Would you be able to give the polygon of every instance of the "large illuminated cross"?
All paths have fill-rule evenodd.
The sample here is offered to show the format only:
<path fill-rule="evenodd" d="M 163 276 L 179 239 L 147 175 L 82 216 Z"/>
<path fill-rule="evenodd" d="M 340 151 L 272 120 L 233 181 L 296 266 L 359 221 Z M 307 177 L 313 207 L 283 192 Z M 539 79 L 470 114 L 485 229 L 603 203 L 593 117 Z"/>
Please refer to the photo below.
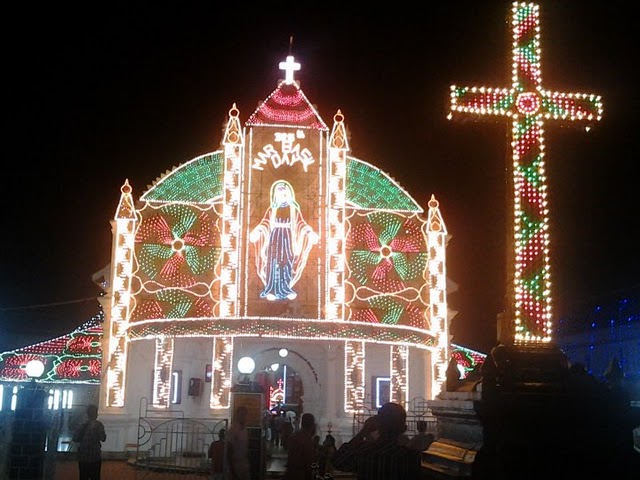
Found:
<path fill-rule="evenodd" d="M 603 109 L 600 96 L 590 94 L 550 92 L 541 86 L 539 6 L 535 4 L 515 2 L 512 8 L 512 84 L 510 88 L 465 87 L 451 86 L 451 119 L 454 113 L 471 114 L 478 116 L 492 115 L 510 117 L 512 124 L 511 138 L 513 168 L 514 210 L 512 271 L 513 283 L 509 290 L 511 303 L 506 313 L 510 328 L 509 341 L 520 344 L 544 344 L 552 341 L 552 310 L 549 259 L 549 225 L 545 171 L 544 124 L 546 120 L 581 122 L 588 128 L 601 118 Z"/>
<path fill-rule="evenodd" d="M 292 55 L 288 55 L 285 62 L 279 62 L 279 68 L 285 71 L 285 83 L 290 84 L 294 83 L 294 71 L 298 71 L 301 67 L 300 63 L 294 61 L 294 57 Z"/>

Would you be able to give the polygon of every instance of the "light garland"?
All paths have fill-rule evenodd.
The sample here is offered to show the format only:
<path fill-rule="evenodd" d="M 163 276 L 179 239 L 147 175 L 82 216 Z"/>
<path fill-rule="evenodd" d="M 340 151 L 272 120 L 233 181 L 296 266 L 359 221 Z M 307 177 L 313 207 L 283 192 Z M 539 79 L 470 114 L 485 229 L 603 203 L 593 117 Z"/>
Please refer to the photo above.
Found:
<path fill-rule="evenodd" d="M 241 187 L 242 161 L 242 149 L 244 145 L 244 139 L 239 118 L 239 111 L 234 103 L 230 111 L 223 142 L 225 150 L 224 161 L 224 188 L 225 196 L 222 209 L 221 248 L 220 260 L 221 275 L 221 287 L 219 291 L 219 313 L 221 317 L 235 317 L 240 314 L 238 296 L 240 289 L 240 281 L 238 273 L 241 240 L 242 234 L 238 219 L 240 210 L 242 206 Z"/>
<path fill-rule="evenodd" d="M 345 343 L 345 357 L 344 355 L 345 364 L 344 369 L 345 373 L 344 394 L 344 411 L 349 413 L 362 412 L 364 407 L 365 387 L 365 381 L 364 377 L 365 367 L 365 343 L 361 341 L 349 341 Z"/>
<path fill-rule="evenodd" d="M 326 275 L 328 279 L 328 285 L 327 300 L 325 308 L 325 319 L 332 321 L 339 321 L 345 318 L 345 308 L 344 304 L 345 298 L 345 229 L 344 225 L 346 201 L 346 153 L 348 149 L 347 134 L 343 116 L 339 110 L 334 117 L 334 124 L 329 140 L 329 202 L 326 221 L 327 225 L 327 246 L 328 258 Z"/>
<path fill-rule="evenodd" d="M 434 397 L 439 395 L 446 381 L 446 370 L 449 360 L 449 339 L 448 316 L 446 296 L 447 291 L 446 286 L 447 282 L 446 271 L 446 252 L 447 230 L 439 208 L 439 203 L 433 194 L 428 203 L 429 210 L 426 226 L 427 243 L 430 247 L 428 267 L 429 302 L 430 322 L 427 326 L 435 337 L 437 346 L 434 350 L 431 363 L 432 393 Z"/>
<path fill-rule="evenodd" d="M 391 374 L 390 401 L 405 405 L 409 399 L 408 394 L 409 363 L 408 361 L 409 351 L 407 345 L 398 346 L 392 344 L 390 354 L 390 370 Z"/>
<path fill-rule="evenodd" d="M 213 350 L 212 355 L 213 359 L 210 404 L 211 408 L 216 409 L 221 409 L 228 408 L 230 404 L 230 396 L 232 384 L 233 344 L 233 339 L 229 337 L 218 336 L 213 338 Z"/>
<path fill-rule="evenodd" d="M 49 383 L 96 384 L 100 383 L 101 363 L 101 343 L 103 335 L 102 327 L 103 313 L 99 312 L 88 321 L 68 334 L 18 349 L 0 353 L 0 380 L 7 381 L 28 381 L 26 366 L 30 360 L 39 360 L 44 364 L 45 369 L 42 375 L 38 378 L 38 382 Z"/>
<path fill-rule="evenodd" d="M 154 375 L 152 401 L 152 407 L 160 409 L 170 409 L 170 400 L 172 381 L 172 371 L 174 347 L 174 339 L 161 336 L 155 338 L 155 350 Z"/>

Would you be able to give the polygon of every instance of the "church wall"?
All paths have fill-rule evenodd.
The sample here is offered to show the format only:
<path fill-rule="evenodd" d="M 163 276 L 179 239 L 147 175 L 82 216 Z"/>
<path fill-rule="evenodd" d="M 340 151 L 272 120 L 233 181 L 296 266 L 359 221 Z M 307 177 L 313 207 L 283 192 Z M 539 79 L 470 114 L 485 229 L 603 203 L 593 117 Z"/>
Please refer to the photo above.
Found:
<path fill-rule="evenodd" d="M 411 402 L 417 397 L 421 397 L 428 401 L 432 396 L 430 389 L 432 373 L 430 369 L 432 357 L 430 351 L 425 349 L 409 348 L 408 370 L 409 370 L 408 384 L 409 388 L 407 400 Z M 390 377 L 390 346 L 381 344 L 367 343 L 366 348 L 365 373 L 365 407 L 375 409 L 373 402 L 373 397 L 375 390 L 375 377 Z"/>
<path fill-rule="evenodd" d="M 420 397 L 426 400 L 432 398 L 432 393 L 430 389 L 432 378 L 432 373 L 430 369 L 432 358 L 431 352 L 425 349 L 409 348 L 409 358 L 408 362 L 409 368 L 409 388 L 408 397 L 410 401 L 416 398 Z"/>
<path fill-rule="evenodd" d="M 326 350 L 326 357 L 323 370 L 322 380 L 320 385 L 322 393 L 326 398 L 326 403 L 325 416 L 321 418 L 324 422 L 323 428 L 330 420 L 333 424 L 336 419 L 342 419 L 346 417 L 344 410 L 344 387 L 345 383 L 344 378 L 344 342 L 328 342 L 323 345 Z"/>
<path fill-rule="evenodd" d="M 106 408 L 99 414 L 107 433 L 107 440 L 102 447 L 104 452 L 119 454 L 125 453 L 137 440 L 137 429 L 139 414 L 145 415 L 145 410 L 158 411 L 151 407 L 155 350 L 155 339 L 132 341 L 129 348 L 125 406 L 120 409 Z M 212 338 L 176 338 L 174 345 L 174 356 L 173 371 L 182 370 L 180 404 L 170 404 L 171 411 L 183 411 L 185 417 L 207 418 L 218 414 L 224 417 L 228 416 L 228 411 L 214 412 L 209 409 L 209 400 L 210 384 L 204 381 L 206 365 L 211 363 Z M 189 378 L 201 378 L 199 396 L 188 396 Z"/>
<path fill-rule="evenodd" d="M 370 342 L 365 345 L 365 403 L 365 407 L 376 411 L 375 398 L 375 377 L 390 377 L 390 346 Z"/>
<path fill-rule="evenodd" d="M 326 435 L 327 426 L 328 422 L 337 423 L 346 416 L 343 409 L 344 387 L 344 350 L 342 342 L 323 342 L 313 348 L 317 361 L 313 363 L 318 376 L 318 390 L 317 401 L 312 396 L 313 392 L 305 393 L 305 410 L 315 414 L 319 435 Z M 315 410 L 310 410 L 315 402 Z M 309 408 L 306 407 L 309 402 Z"/>
<path fill-rule="evenodd" d="M 213 416 L 209 403 L 211 388 L 211 382 L 205 382 L 206 365 L 212 364 L 212 352 L 213 342 L 211 338 L 176 338 L 174 346 L 173 371 L 181 371 L 181 404 L 172 405 L 172 409 L 182 410 L 187 418 L 204 418 Z M 190 379 L 196 379 L 200 386 L 195 386 L 190 390 Z"/>
<path fill-rule="evenodd" d="M 106 440 L 102 445 L 103 458 L 117 457 L 124 454 L 128 451 L 134 451 L 136 443 L 138 440 L 138 415 L 128 414 L 124 415 L 120 414 L 105 413 L 99 415 L 99 419 L 103 422 L 107 436 Z"/>
<path fill-rule="evenodd" d="M 134 415 L 137 416 L 140 409 L 140 402 L 142 398 L 146 398 L 150 405 L 152 398 L 153 378 L 155 351 L 155 342 L 153 339 L 130 342 L 129 349 L 127 371 L 126 386 L 125 407 L 118 413 Z"/>

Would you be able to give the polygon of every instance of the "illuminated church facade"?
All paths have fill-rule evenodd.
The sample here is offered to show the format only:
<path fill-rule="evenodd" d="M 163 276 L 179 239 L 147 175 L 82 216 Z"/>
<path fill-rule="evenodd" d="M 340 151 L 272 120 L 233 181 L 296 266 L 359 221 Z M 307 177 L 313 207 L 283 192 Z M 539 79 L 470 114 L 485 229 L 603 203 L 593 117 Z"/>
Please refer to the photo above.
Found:
<path fill-rule="evenodd" d="M 136 421 L 143 398 L 154 411 L 181 410 L 188 417 L 231 418 L 232 387 L 244 378 L 236 365 L 241 357 L 251 357 L 257 367 L 250 379 L 263 386 L 267 403 L 283 383 L 273 381 L 273 364 L 286 364 L 291 375 L 285 377 L 280 400 L 304 404 L 304 411 L 314 413 L 320 426 L 331 422 L 335 431 L 350 431 L 354 412 L 376 407 L 383 384 L 384 398 L 405 404 L 416 398 L 432 399 L 444 389 L 445 373 L 450 356 L 449 311 L 447 304 L 446 249 L 448 234 L 436 199 L 432 196 L 427 206 L 421 206 L 393 178 L 373 165 L 351 155 L 344 115 L 338 110 L 330 126 L 325 123 L 293 77 L 300 66 L 291 55 L 279 66 L 287 75 L 242 125 L 235 103 L 229 111 L 218 150 L 197 157 L 164 173 L 137 198 L 130 183 L 125 180 L 112 224 L 112 258 L 105 274 L 106 294 L 100 299 L 105 315 L 102 351 L 101 414 L 111 431 L 105 448 L 117 450 L 136 439 Z M 284 347 L 289 355 L 284 359 L 278 354 Z"/>

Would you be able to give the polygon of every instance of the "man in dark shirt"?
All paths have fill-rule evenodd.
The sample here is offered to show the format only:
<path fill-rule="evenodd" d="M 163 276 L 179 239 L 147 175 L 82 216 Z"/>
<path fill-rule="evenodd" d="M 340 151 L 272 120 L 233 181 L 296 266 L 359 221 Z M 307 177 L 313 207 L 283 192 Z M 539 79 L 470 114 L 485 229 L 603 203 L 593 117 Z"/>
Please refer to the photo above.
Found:
<path fill-rule="evenodd" d="M 98 413 L 98 407 L 90 404 L 87 408 L 88 421 L 81 426 L 74 434 L 73 441 L 78 442 L 77 458 L 78 462 L 80 480 L 100 480 L 102 459 L 101 452 L 101 443 L 106 440 L 106 435 L 104 425 L 97 419 Z"/>
<path fill-rule="evenodd" d="M 212 442 L 209 447 L 208 456 L 211 461 L 211 471 L 212 475 L 211 480 L 224 480 L 224 475 L 225 471 L 224 467 L 225 441 L 225 429 L 221 428 L 218 433 L 218 440 Z"/>
<path fill-rule="evenodd" d="M 416 451 L 398 443 L 399 436 L 406 431 L 406 411 L 402 406 L 396 403 L 388 402 L 379 409 L 377 415 L 368 419 L 361 430 L 352 440 L 341 445 L 334 457 L 333 462 L 335 469 L 342 471 L 356 473 L 358 480 L 415 480 L 421 478 L 421 469 L 420 452 Z"/>
<path fill-rule="evenodd" d="M 434 440 L 434 435 L 430 433 L 427 433 L 427 422 L 424 420 L 418 420 L 416 426 L 417 424 L 417 433 L 411 439 L 408 444 L 409 447 L 422 452 L 426 450 Z"/>
<path fill-rule="evenodd" d="M 292 434 L 289 440 L 286 471 L 284 477 L 287 480 L 314 480 L 315 478 L 313 465 L 318 462 L 316 447 L 314 444 L 314 437 L 316 429 L 315 418 L 311 413 L 303 413 L 301 421 L 301 428 Z"/>

